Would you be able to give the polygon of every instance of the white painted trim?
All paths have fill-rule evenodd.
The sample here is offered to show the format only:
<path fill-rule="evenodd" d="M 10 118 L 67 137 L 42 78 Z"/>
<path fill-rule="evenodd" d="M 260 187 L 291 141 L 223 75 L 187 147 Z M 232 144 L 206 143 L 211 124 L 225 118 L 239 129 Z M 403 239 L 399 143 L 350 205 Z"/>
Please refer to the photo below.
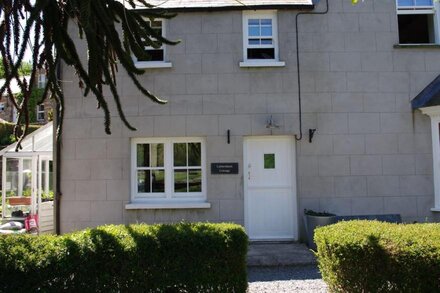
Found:
<path fill-rule="evenodd" d="M 432 211 L 440 210 L 440 106 L 434 106 L 432 107 L 419 108 L 422 112 L 422 113 L 429 116 L 431 120 L 431 131 L 432 141 L 433 163 L 433 170 L 434 192 L 435 199 L 434 202 L 434 207 Z"/>
<path fill-rule="evenodd" d="M 440 212 L 440 208 L 431 208 L 431 211 L 434 212 Z"/>
<path fill-rule="evenodd" d="M 144 61 L 140 62 L 135 62 L 135 66 L 139 69 L 146 69 L 163 68 L 172 68 L 172 64 L 171 62 L 157 61 Z"/>
<path fill-rule="evenodd" d="M 195 200 L 205 202 L 207 197 L 206 154 L 206 142 L 204 138 L 200 137 L 187 137 L 165 138 L 157 138 L 132 138 L 131 143 L 131 198 L 132 202 L 139 202 L 151 204 L 157 204 L 161 202 L 169 202 L 171 205 L 173 201 L 195 202 Z M 159 143 L 164 144 L 164 165 L 163 169 L 165 173 L 165 193 L 137 193 L 137 170 L 136 145 L 141 143 Z M 190 142 L 196 142 L 201 143 L 201 164 L 200 168 L 196 167 L 187 167 L 187 169 L 201 169 L 202 175 L 202 192 L 174 193 L 174 183 L 173 148 L 173 143 L 186 143 Z"/>
<path fill-rule="evenodd" d="M 256 61 L 253 59 L 248 59 L 247 52 L 247 48 L 274 48 L 275 54 L 275 59 L 260 59 L 263 61 L 275 61 L 275 62 L 279 61 L 279 55 L 278 32 L 278 27 L 277 10 L 260 10 L 256 11 L 244 10 L 242 16 L 243 44 L 243 59 L 244 61 L 239 64 L 244 63 L 250 60 L 251 61 Z M 257 46 L 249 46 L 248 43 L 249 36 L 248 31 L 248 19 L 253 18 L 268 18 L 272 19 L 272 35 L 273 45 Z"/>
<path fill-rule="evenodd" d="M 440 44 L 440 17 L 438 13 L 436 12 L 438 12 L 440 8 L 440 4 L 438 1 L 434 0 L 433 5 L 431 6 L 399 6 L 398 4 L 398 0 L 396 0 L 396 14 L 399 15 L 423 14 L 434 14 L 433 18 L 434 26 L 433 30 L 434 32 L 434 43 L 430 43 L 433 44 Z"/>
<path fill-rule="evenodd" d="M 257 61 L 253 61 L 255 60 L 249 61 L 250 60 L 242 62 L 239 63 L 239 67 L 243 68 L 262 67 L 285 67 L 286 63 L 283 61 L 275 61 L 271 60 L 265 61 L 266 60 Z"/>
<path fill-rule="evenodd" d="M 171 203 L 173 202 L 166 203 L 168 202 L 160 203 L 138 203 L 134 202 L 125 205 L 125 209 L 128 210 L 151 209 L 210 209 L 211 207 L 211 203 L 207 202 L 203 202 L 199 203 L 195 202 L 187 202 Z"/>
<path fill-rule="evenodd" d="M 133 54 L 132 57 L 133 61 L 138 69 L 143 69 L 164 68 L 170 68 L 172 67 L 172 63 L 167 61 L 167 51 L 167 47 L 164 43 L 160 48 L 147 47 L 144 49 L 162 49 L 163 51 L 163 61 L 137 61 L 137 59 Z M 153 19 L 156 21 L 161 21 L 162 23 L 162 35 L 165 39 L 166 38 L 168 21 L 166 19 L 162 18 Z"/>
<path fill-rule="evenodd" d="M 248 184 L 248 180 L 246 180 L 246 176 L 248 176 L 248 153 L 247 153 L 249 142 L 254 139 L 260 139 L 275 140 L 278 138 L 289 138 L 291 141 L 291 148 L 290 152 L 291 164 L 290 166 L 291 170 L 291 189 L 293 200 L 293 205 L 292 207 L 294 215 L 294 222 L 294 232 L 293 239 L 298 241 L 299 237 L 299 223 L 298 200 L 297 182 L 296 169 L 296 146 L 294 138 L 291 136 L 244 136 L 243 139 L 243 172 L 244 206 L 244 226 L 246 231 L 249 231 L 249 201 Z M 268 236 L 264 239 L 257 239 L 262 241 L 267 240 L 276 240 L 278 241 L 287 239 L 276 239 L 272 237 Z M 252 241 L 256 241 L 253 238 Z"/>

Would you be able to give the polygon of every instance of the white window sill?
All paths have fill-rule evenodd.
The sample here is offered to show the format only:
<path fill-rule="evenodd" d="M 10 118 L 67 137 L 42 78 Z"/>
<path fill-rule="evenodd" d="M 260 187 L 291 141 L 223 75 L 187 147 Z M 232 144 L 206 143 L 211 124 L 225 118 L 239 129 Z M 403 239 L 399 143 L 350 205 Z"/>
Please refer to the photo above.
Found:
<path fill-rule="evenodd" d="M 272 61 L 268 60 L 270 61 L 244 61 L 239 63 L 239 66 L 242 68 L 263 67 L 285 67 L 285 65 L 286 65 L 284 61 Z"/>
<path fill-rule="evenodd" d="M 431 211 L 434 212 L 440 212 L 440 208 L 431 208 Z"/>
<path fill-rule="evenodd" d="M 153 209 L 207 209 L 211 208 L 211 204 L 208 202 L 186 202 L 154 203 L 140 203 L 134 202 L 126 205 L 125 208 L 127 210 Z"/>
<path fill-rule="evenodd" d="M 154 61 L 151 61 L 147 62 L 135 62 L 135 66 L 139 69 L 145 69 L 162 68 L 172 68 L 172 63 L 170 62 Z"/>
<path fill-rule="evenodd" d="M 440 48 L 440 44 L 432 43 L 429 43 L 425 44 L 395 44 L 392 46 L 396 49 L 433 49 Z"/>

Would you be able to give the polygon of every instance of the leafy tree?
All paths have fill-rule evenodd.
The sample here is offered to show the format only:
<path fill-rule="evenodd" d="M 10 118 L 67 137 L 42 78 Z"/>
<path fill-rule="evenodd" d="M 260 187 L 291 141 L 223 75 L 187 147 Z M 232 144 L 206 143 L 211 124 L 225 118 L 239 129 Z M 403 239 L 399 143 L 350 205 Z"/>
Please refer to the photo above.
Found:
<path fill-rule="evenodd" d="M 60 82 L 57 77 L 57 68 L 61 61 L 74 69 L 79 79 L 79 87 L 83 89 L 84 96 L 93 95 L 105 115 L 105 132 L 110 134 L 110 116 L 107 99 L 103 94 L 104 87 L 109 88 L 120 118 L 129 129 L 136 130 L 127 120 L 122 110 L 119 95 L 116 89 L 116 72 L 118 67 L 123 67 L 139 91 L 154 102 L 162 104 L 166 102 L 147 90 L 138 80 L 137 76 L 145 72 L 135 67 L 131 55 L 133 54 L 139 59 L 148 57 L 144 49 L 147 46 L 160 47 L 163 43 L 173 45 L 178 43 L 164 38 L 153 29 L 144 18 L 170 18 L 174 15 L 158 10 L 144 9 L 142 15 L 133 9 L 138 5 L 148 8 L 154 8 L 144 0 L 1 0 L 0 5 L 0 49 L 6 82 L 0 89 L 0 96 L 7 91 L 13 105 L 17 108 L 18 116 L 15 132 L 20 144 L 30 123 L 29 105 L 38 70 L 43 68 L 47 73 L 47 84 L 44 90 L 43 98 L 50 92 L 57 103 L 59 123 L 56 136 L 60 139 L 64 110 L 64 97 Z M 69 25 L 75 27 L 80 37 L 87 41 L 88 57 L 87 64 L 83 64 L 77 50 L 77 46 L 68 32 Z M 29 80 L 23 80 L 19 78 L 25 51 L 30 43 L 32 47 L 32 62 Z M 13 99 L 10 88 L 10 83 L 14 78 L 17 82 L 23 94 L 22 102 L 18 103 Z M 25 130 L 19 135 L 20 124 L 24 125 Z M 122 34 L 118 31 L 122 27 Z"/>
<path fill-rule="evenodd" d="M 32 70 L 32 64 L 28 62 L 22 62 L 22 64 L 19 69 L 18 72 L 20 76 L 27 76 L 31 74 Z M 5 77 L 5 72 L 2 58 L 0 58 L 0 79 L 6 78 Z"/>

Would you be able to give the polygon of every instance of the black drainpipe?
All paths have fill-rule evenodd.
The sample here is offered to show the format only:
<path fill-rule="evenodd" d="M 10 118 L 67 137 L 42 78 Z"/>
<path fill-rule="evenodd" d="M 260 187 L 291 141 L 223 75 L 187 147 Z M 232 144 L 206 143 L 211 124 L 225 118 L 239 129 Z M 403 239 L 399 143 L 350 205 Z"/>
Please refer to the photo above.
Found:
<path fill-rule="evenodd" d="M 296 46 L 297 68 L 297 72 L 298 94 L 299 116 L 299 131 L 300 131 L 299 135 L 295 134 L 295 138 L 297 141 L 301 140 L 303 136 L 302 127 L 302 110 L 301 89 L 300 64 L 299 45 L 299 39 L 298 32 L 299 34 L 298 25 L 298 20 L 300 15 L 323 15 L 328 13 L 329 9 L 329 0 L 326 0 L 326 8 L 324 11 L 320 12 L 301 12 L 297 13 L 295 18 L 296 32 Z"/>
<path fill-rule="evenodd" d="M 59 126 L 61 122 L 60 119 L 60 114 L 62 110 L 60 102 L 56 99 L 56 120 L 54 132 L 55 146 L 55 192 L 56 190 L 55 197 L 55 229 L 56 235 L 61 235 L 60 222 L 60 200 L 62 195 L 61 190 L 61 136 L 60 138 L 61 133 L 58 133 Z M 57 66 L 57 73 L 56 73 L 58 81 L 61 80 L 61 66 L 60 61 Z"/>

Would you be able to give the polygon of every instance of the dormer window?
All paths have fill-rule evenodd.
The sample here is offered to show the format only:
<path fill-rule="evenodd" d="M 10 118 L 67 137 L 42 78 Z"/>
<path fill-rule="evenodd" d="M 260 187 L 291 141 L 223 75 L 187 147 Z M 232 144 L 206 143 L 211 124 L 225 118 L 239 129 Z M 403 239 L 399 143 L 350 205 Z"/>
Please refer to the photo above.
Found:
<path fill-rule="evenodd" d="M 439 43 L 438 21 L 438 16 L 436 12 L 436 5 L 433 0 L 396 0 L 397 14 L 398 19 L 399 39 L 399 44 L 432 44 Z"/>
<path fill-rule="evenodd" d="M 244 61 L 240 63 L 240 67 L 252 67 L 275 66 L 285 66 L 284 62 L 279 61 L 278 31 L 277 28 L 277 11 L 243 11 L 243 53 Z"/>

